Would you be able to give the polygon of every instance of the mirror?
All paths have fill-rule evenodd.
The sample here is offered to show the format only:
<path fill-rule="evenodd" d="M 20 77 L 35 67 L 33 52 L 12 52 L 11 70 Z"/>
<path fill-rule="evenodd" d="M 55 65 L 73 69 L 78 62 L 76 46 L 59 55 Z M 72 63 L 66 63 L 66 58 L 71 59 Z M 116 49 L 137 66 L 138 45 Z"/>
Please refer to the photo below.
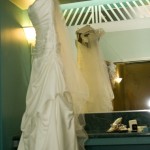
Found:
<path fill-rule="evenodd" d="M 150 85 L 150 70 L 149 72 L 150 64 L 150 45 L 149 41 L 150 29 L 150 1 L 141 1 L 137 0 L 136 2 L 131 0 L 129 1 L 117 2 L 117 0 L 115 4 L 110 1 L 106 4 L 102 3 L 100 5 L 93 3 L 93 5 L 88 6 L 84 8 L 78 7 L 72 4 L 72 9 L 63 9 L 65 19 L 68 26 L 69 33 L 72 40 L 74 42 L 76 38 L 75 34 L 76 30 L 83 26 L 89 21 L 89 22 L 93 28 L 97 29 L 102 28 L 105 30 L 105 34 L 101 38 L 99 43 L 105 59 L 107 61 L 114 62 L 117 66 L 120 75 L 123 79 L 120 84 L 115 84 L 114 90 L 115 98 L 113 102 L 115 111 L 134 110 L 149 109 L 150 107 L 148 104 L 150 96 L 150 91 L 149 93 Z M 74 15 L 78 8 L 80 12 L 84 11 L 83 12 L 80 19 Z M 94 19 L 90 21 L 86 18 L 90 18 L 90 13 L 94 15 Z M 76 59 L 76 50 L 74 50 Z M 75 44 L 73 49 L 76 49 Z M 74 16 L 75 20 L 72 20 Z M 86 4 L 88 5 L 88 1 Z"/>
<path fill-rule="evenodd" d="M 75 35 L 76 30 L 82 27 L 87 24 L 90 24 L 93 28 L 97 29 L 102 28 L 104 29 L 105 33 L 101 38 L 99 44 L 103 53 L 104 57 L 106 61 L 110 61 L 116 63 L 116 65 L 118 61 L 118 68 L 126 70 L 126 74 L 123 74 L 123 78 L 122 82 L 114 87 L 114 93 L 117 93 L 116 97 L 114 101 L 114 110 L 148 109 L 146 100 L 149 96 L 148 91 L 144 88 L 149 88 L 149 81 L 145 82 L 145 86 L 143 83 L 143 87 L 147 92 L 144 96 L 137 101 L 144 101 L 143 106 L 140 106 L 132 108 L 129 106 L 125 108 L 122 103 L 126 103 L 126 99 L 122 100 L 124 98 L 120 96 L 122 96 L 129 92 L 120 90 L 123 89 L 126 81 L 125 75 L 128 75 L 127 72 L 128 69 L 124 69 L 128 66 L 132 66 L 134 63 L 129 62 L 134 62 L 145 66 L 150 59 L 150 46 L 149 42 L 150 28 L 150 0 L 135 0 L 137 1 L 129 0 L 114 0 L 116 1 L 110 0 L 105 1 L 89 0 L 91 1 L 83 0 L 60 0 L 61 5 L 60 6 L 62 10 L 65 19 L 72 43 L 74 44 L 74 58 L 77 58 L 76 46 L 75 45 L 76 33 Z M 22 13 L 24 20 L 20 19 L 19 23 L 23 26 L 31 26 L 31 22 L 30 22 L 26 11 Z M 136 80 L 139 78 L 144 80 L 149 79 L 148 74 L 150 73 L 143 73 L 142 78 L 136 76 Z M 128 85 L 129 85 L 135 80 L 134 75 L 132 79 Z M 140 86 L 141 88 L 141 83 L 136 82 L 138 89 Z M 135 99 L 130 93 L 130 99 Z M 137 74 L 142 73 L 140 69 Z M 123 71 L 119 71 L 121 76 Z M 136 100 L 131 100 L 135 103 L 140 103 L 134 101 Z M 148 76 L 145 79 L 144 74 Z M 22 2 L 21 5 L 25 5 Z M 147 64 L 146 66 L 147 70 L 148 70 Z M 11 0 L 12 2 L 16 0 Z M 16 6 L 19 7 L 19 5 Z"/>

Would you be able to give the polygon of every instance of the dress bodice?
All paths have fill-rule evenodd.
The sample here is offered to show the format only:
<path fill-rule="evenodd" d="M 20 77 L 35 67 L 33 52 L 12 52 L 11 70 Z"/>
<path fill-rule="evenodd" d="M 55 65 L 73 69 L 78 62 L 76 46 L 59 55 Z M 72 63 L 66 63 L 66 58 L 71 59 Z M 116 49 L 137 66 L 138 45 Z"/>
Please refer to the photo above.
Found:
<path fill-rule="evenodd" d="M 55 8 L 55 1 L 53 0 L 37 0 L 29 7 L 28 12 L 30 19 L 36 31 L 36 41 L 35 50 L 33 53 L 33 55 L 40 56 L 46 55 L 53 52 L 54 54 L 59 48 L 59 44 L 57 38 L 57 34 L 55 26 L 55 18 L 54 14 Z"/>

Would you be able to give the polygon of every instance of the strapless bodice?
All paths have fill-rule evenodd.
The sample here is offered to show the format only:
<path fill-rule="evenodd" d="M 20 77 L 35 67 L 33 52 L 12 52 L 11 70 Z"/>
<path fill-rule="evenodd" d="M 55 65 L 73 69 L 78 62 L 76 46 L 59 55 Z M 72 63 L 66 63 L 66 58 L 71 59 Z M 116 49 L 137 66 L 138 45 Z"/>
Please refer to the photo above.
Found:
<path fill-rule="evenodd" d="M 57 32 L 55 26 L 54 12 L 55 6 L 55 1 L 51 0 L 45 0 L 39 1 L 41 0 L 37 0 L 29 7 L 28 12 L 30 19 L 36 31 L 36 41 L 35 50 L 33 51 L 33 55 L 37 56 L 41 56 L 50 54 L 51 53 L 55 54 L 55 52 L 58 52 L 60 48 L 60 44 L 58 43 L 57 36 Z M 47 7 L 48 6 L 50 7 Z"/>

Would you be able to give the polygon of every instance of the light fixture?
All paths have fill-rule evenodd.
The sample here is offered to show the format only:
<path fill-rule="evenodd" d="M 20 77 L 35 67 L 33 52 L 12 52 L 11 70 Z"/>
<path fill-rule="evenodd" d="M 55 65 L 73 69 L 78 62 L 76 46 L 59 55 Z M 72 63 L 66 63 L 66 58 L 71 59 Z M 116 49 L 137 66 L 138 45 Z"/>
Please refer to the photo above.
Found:
<path fill-rule="evenodd" d="M 36 37 L 36 33 L 34 27 L 30 26 L 31 27 L 25 27 L 23 28 L 25 33 L 25 35 L 30 47 L 31 59 L 31 64 L 32 66 L 33 56 L 33 50 L 35 45 Z"/>
<path fill-rule="evenodd" d="M 150 98 L 147 103 L 147 106 L 150 107 Z"/>
<path fill-rule="evenodd" d="M 34 27 L 30 26 L 32 27 L 25 27 L 23 28 L 25 33 L 26 38 L 29 44 L 31 44 L 33 47 L 35 44 L 36 33 Z"/>
<path fill-rule="evenodd" d="M 113 80 L 117 83 L 120 83 L 122 80 L 122 78 L 118 77 L 117 77 Z"/>

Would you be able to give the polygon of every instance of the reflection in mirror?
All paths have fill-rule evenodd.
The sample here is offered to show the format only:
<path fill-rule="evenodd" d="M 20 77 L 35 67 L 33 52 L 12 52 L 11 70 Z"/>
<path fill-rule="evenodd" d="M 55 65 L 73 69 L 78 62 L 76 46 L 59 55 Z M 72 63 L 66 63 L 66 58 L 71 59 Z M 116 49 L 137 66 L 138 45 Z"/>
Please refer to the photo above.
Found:
<path fill-rule="evenodd" d="M 75 32 L 86 24 L 90 24 L 95 29 L 103 28 L 105 32 L 104 36 L 100 39 L 99 44 L 103 53 L 104 57 L 106 61 L 115 63 L 120 75 L 123 79 L 119 84 L 115 83 L 114 91 L 115 97 L 113 104 L 114 104 L 114 110 L 132 110 L 149 109 L 148 105 L 147 105 L 150 95 L 148 90 L 150 89 L 150 73 L 149 69 L 150 51 L 149 37 L 150 33 L 150 0 L 139 0 L 135 1 L 131 0 L 124 1 L 122 0 L 121 2 L 116 0 L 115 3 L 111 1 L 103 2 L 97 2 L 93 0 L 93 4 L 89 1 L 83 3 L 87 5 L 82 6 L 82 3 L 70 4 L 60 7 L 62 7 L 63 12 L 69 32 L 73 42 L 73 44 L 76 38 Z M 74 47 L 75 58 L 77 58 L 77 54 L 75 44 Z"/>
<path fill-rule="evenodd" d="M 109 78 L 108 70 L 105 62 L 102 56 L 101 50 L 99 48 L 99 40 L 105 31 L 101 30 L 96 30 L 90 26 L 88 25 L 81 28 L 76 31 L 77 37 L 76 43 L 77 49 L 77 63 L 80 70 L 88 86 L 89 92 L 88 100 L 84 108 L 84 112 L 88 113 L 99 112 L 105 112 L 112 111 L 113 109 L 112 101 L 114 97 L 113 91 L 111 85 Z"/>
<path fill-rule="evenodd" d="M 150 91 L 149 93 L 150 87 L 150 61 L 146 61 L 144 62 L 130 62 L 120 63 L 116 63 L 117 67 L 118 70 L 120 75 L 123 79 L 121 83 L 119 84 L 115 84 L 114 89 L 115 96 L 114 103 L 114 110 L 135 110 L 146 109 L 150 109 L 150 104 L 149 106 L 150 100 Z"/>

